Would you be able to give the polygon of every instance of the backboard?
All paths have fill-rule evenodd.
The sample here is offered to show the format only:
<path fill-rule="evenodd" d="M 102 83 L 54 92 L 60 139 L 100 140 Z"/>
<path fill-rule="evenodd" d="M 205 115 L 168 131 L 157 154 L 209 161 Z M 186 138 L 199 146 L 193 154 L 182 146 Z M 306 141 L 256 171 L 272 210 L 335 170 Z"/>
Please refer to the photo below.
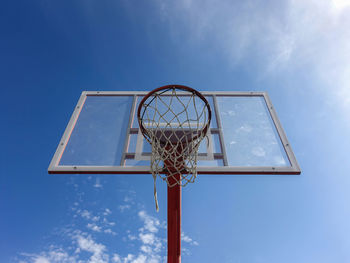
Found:
<path fill-rule="evenodd" d="M 138 91 L 83 91 L 48 169 L 50 174 L 74 173 L 85 174 L 149 174 L 151 147 L 144 138 L 139 128 L 136 113 L 139 103 L 148 92 Z M 209 102 L 212 113 L 212 118 L 207 138 L 202 141 L 199 149 L 197 170 L 198 174 L 300 174 L 300 170 L 290 145 L 278 119 L 276 113 L 266 92 L 231 92 L 207 91 L 202 93 Z M 183 96 L 184 102 L 187 96 Z"/>

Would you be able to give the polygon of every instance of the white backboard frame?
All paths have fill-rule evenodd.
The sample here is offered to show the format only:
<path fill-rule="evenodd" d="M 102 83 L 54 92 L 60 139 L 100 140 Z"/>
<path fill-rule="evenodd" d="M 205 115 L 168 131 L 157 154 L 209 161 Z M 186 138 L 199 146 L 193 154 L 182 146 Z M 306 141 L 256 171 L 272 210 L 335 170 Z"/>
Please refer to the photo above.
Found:
<path fill-rule="evenodd" d="M 50 164 L 48 170 L 49 174 L 150 174 L 149 166 L 87 166 L 59 165 L 59 162 L 69 140 L 71 134 L 79 117 L 80 113 L 85 101 L 88 96 L 135 96 L 144 96 L 149 92 L 141 91 L 84 91 L 82 93 L 64 133 Z M 212 166 L 214 167 L 199 166 L 197 170 L 198 174 L 224 174 L 228 175 L 241 174 L 300 174 L 301 171 L 294 154 L 268 95 L 266 92 L 244 92 L 209 91 L 205 92 L 200 92 L 205 96 L 259 96 L 263 97 L 272 120 L 287 156 L 291 165 L 289 166 L 258 166 Z M 220 132 L 220 118 L 217 109 L 217 104 L 214 109 L 211 110 L 218 120 L 218 132 Z M 132 112 L 136 111 L 134 102 Z M 130 118 L 129 128 L 133 120 Z M 213 146 L 209 145 L 206 147 L 209 148 Z M 206 159 L 205 155 L 202 159 Z"/>

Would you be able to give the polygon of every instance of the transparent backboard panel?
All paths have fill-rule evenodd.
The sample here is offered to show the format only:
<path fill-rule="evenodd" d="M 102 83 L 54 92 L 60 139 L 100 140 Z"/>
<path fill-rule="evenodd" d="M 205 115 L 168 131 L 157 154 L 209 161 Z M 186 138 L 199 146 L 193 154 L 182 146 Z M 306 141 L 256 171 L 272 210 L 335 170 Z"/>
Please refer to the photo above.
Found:
<path fill-rule="evenodd" d="M 265 174 L 269 173 L 286 174 L 297 174 L 301 172 L 299 167 L 267 94 L 262 92 L 203 92 L 211 108 L 212 118 L 208 135 L 201 143 L 198 153 L 198 173 L 219 174 Z M 144 138 L 138 126 L 137 117 L 138 105 L 147 92 L 83 92 L 75 110 L 62 138 L 49 168 L 49 173 L 149 173 L 150 158 L 152 150 L 151 145 Z M 188 102 L 188 96 L 182 96 L 180 102 Z M 164 103 L 169 103 L 171 97 L 167 97 Z"/>
<path fill-rule="evenodd" d="M 229 166 L 289 166 L 291 165 L 271 117 L 266 104 L 264 97 L 260 96 L 249 97 L 239 96 L 226 97 L 218 96 L 217 99 L 222 128 L 225 144 L 227 160 Z"/>
<path fill-rule="evenodd" d="M 59 165 L 73 165 L 78 166 L 82 165 L 89 166 L 93 165 L 98 166 L 120 166 L 126 134 L 132 102 L 132 96 L 87 96 L 84 104 L 77 121 L 71 134 L 67 145 L 60 160 Z"/>

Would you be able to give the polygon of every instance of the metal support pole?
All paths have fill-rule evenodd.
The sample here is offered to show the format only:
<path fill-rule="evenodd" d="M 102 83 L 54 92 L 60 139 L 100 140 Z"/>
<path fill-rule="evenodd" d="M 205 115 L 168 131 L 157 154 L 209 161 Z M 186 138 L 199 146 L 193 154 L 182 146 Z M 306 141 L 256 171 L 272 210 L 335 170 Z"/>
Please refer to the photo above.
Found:
<path fill-rule="evenodd" d="M 168 245 L 168 263 L 181 263 L 181 186 L 177 184 L 175 186 L 171 187 L 168 186 L 167 193 L 167 203 L 168 207 L 167 218 L 168 223 L 167 224 L 167 231 L 168 237 L 167 235 Z M 175 178 L 169 177 L 169 183 L 171 184 L 175 182 L 175 179 L 179 181 L 181 175 L 176 173 Z"/>

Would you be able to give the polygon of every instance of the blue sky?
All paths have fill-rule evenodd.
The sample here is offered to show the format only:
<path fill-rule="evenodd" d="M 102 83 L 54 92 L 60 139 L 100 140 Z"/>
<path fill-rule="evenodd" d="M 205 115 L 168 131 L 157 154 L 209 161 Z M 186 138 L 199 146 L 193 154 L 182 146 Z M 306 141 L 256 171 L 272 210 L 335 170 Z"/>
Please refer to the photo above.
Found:
<path fill-rule="evenodd" d="M 301 176 L 199 176 L 196 183 L 183 188 L 183 262 L 350 262 L 349 154 L 350 110 L 350 3 L 344 0 L 324 1 L 194 1 L 189 0 L 171 1 L 34 1 L 3 1 L 0 10 L 0 68 L 2 143 L 0 189 L 0 262 L 92 262 L 134 262 L 164 262 L 166 254 L 166 186 L 159 182 L 157 186 L 161 212 L 155 213 L 152 176 L 143 175 L 107 176 L 47 175 L 47 167 L 82 90 L 149 90 L 171 83 L 187 85 L 199 90 L 250 91 L 268 91 L 302 170 Z"/>

